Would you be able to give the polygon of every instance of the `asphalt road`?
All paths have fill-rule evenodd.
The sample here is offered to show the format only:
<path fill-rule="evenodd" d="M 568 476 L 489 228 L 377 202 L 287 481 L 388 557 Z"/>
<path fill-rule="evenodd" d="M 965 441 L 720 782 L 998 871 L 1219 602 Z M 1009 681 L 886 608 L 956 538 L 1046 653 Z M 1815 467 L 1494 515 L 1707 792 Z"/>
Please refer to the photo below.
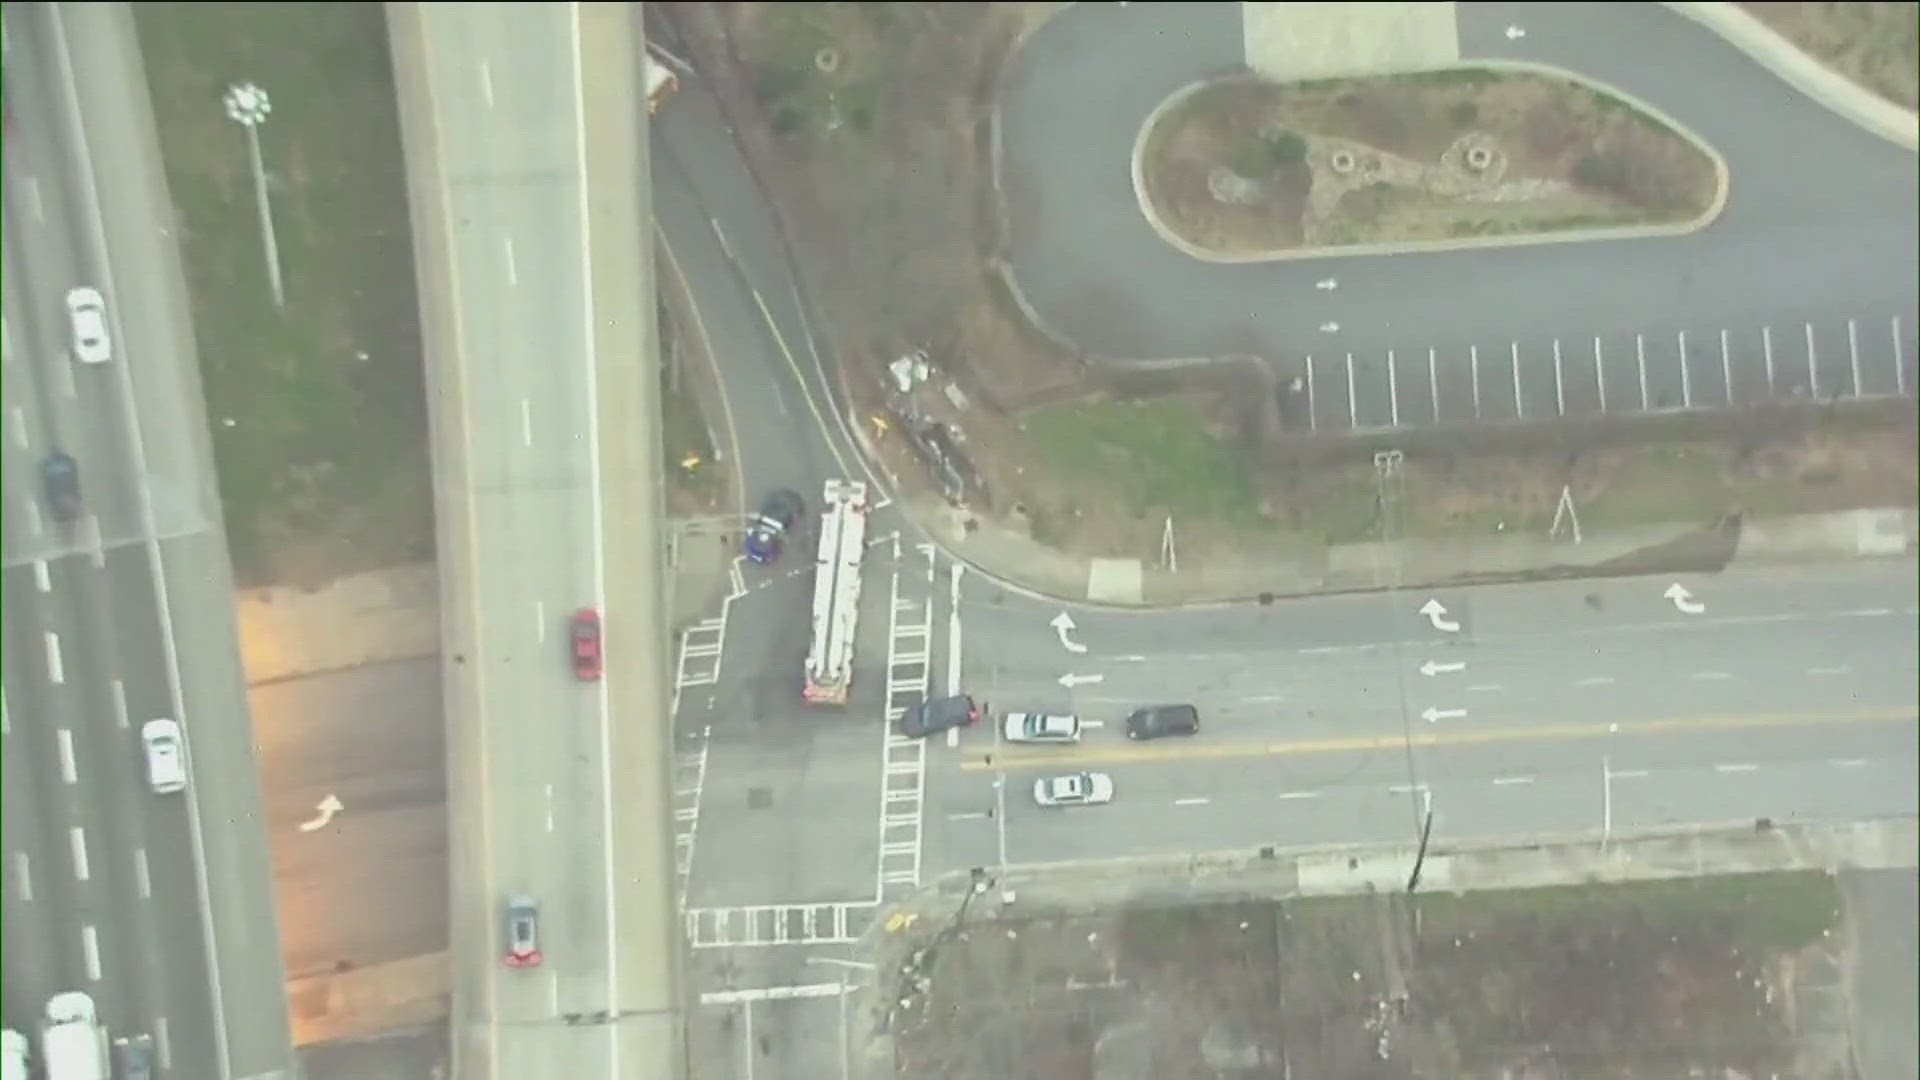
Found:
<path fill-rule="evenodd" d="M 8 1026 L 52 991 L 82 987 L 96 994 L 108 1024 L 120 1034 L 151 1033 L 172 1076 L 274 1076 L 290 1064 L 282 980 L 229 600 L 231 593 L 176 256 L 158 224 L 170 220 L 129 17 L 123 6 L 34 6 L 6 12 L 10 110 L 15 122 L 7 142 L 8 468 L 7 580 L 9 739 L 18 720 L 43 798 L 19 823 L 38 823 L 43 839 L 15 851 L 10 899 L 48 912 L 29 924 L 44 958 L 19 979 L 9 958 Z M 66 355 L 62 293 L 84 281 L 107 295 L 116 339 L 115 363 L 81 372 Z M 194 783 L 186 796 L 156 797 L 146 790 L 135 730 L 155 716 L 176 716 L 186 728 Z M 33 464 L 54 445 L 79 459 L 90 513 L 69 533 L 31 512 Z"/>
<path fill-rule="evenodd" d="M 1506 58 L 1558 66 L 1621 89 L 1668 112 L 1723 153 L 1733 180 L 1722 218 L 1693 236 L 1233 267 L 1199 263 L 1167 246 L 1142 219 L 1130 179 L 1129 158 L 1140 124 L 1165 97 L 1193 82 L 1244 68 L 1239 7 L 1231 3 L 1074 6 L 1031 35 L 1014 64 L 1001 110 L 1016 278 L 1043 318 L 1093 355 L 1125 358 L 1260 354 L 1303 382 L 1293 406 L 1324 431 L 1724 405 L 1766 400 L 1915 392 L 1918 180 L 1915 155 L 1849 125 L 1697 25 L 1655 4 L 1457 4 L 1462 60 Z"/>
<path fill-rule="evenodd" d="M 275 898 L 282 921 L 282 958 L 292 978 L 401 959 L 447 949 L 448 881 L 445 731 L 436 661 L 405 661 L 256 686 L 249 694 L 263 781 L 267 830 L 273 850 Z M 331 795 L 344 807 L 324 825 L 306 828 L 322 818 L 318 807 Z"/>
<path fill-rule="evenodd" d="M 1915 1018 L 1920 1008 L 1914 972 L 1920 965 L 1920 940 L 1916 934 L 1916 910 L 1920 910 L 1920 878 L 1911 869 L 1842 873 L 1841 882 L 1852 920 L 1853 946 L 1849 988 L 1855 1003 L 1853 1019 L 1856 1058 L 1864 1080 L 1903 1080 L 1920 1070 L 1920 1042 L 1916 1036 Z"/>

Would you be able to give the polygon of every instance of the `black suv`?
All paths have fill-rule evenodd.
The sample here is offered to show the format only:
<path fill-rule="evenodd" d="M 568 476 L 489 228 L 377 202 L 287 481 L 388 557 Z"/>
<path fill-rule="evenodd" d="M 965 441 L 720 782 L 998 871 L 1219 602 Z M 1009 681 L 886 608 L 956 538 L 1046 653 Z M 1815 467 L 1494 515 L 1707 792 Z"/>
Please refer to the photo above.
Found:
<path fill-rule="evenodd" d="M 1125 723 L 1127 738 L 1145 740 L 1180 735 L 1193 735 L 1199 733 L 1200 721 L 1196 707 L 1184 704 L 1155 706 L 1137 709 L 1127 717 Z"/>
<path fill-rule="evenodd" d="M 40 468 L 43 499 L 57 521 L 68 524 L 79 517 L 82 507 L 78 465 L 72 455 L 56 450 L 42 461 Z"/>
<path fill-rule="evenodd" d="M 979 717 L 980 709 L 969 695 L 957 695 L 922 701 L 906 709 L 898 722 L 898 734 L 908 738 L 917 738 L 954 728 L 972 724 Z"/>

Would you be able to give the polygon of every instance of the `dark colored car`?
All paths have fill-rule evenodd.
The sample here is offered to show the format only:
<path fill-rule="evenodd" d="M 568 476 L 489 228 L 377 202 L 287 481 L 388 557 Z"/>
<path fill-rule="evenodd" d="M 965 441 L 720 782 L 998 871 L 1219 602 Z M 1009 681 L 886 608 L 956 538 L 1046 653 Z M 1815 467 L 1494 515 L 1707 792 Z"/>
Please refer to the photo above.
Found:
<path fill-rule="evenodd" d="M 513 967 L 537 967 L 543 959 L 538 940 L 538 905 L 532 898 L 522 896 L 509 899 L 506 910 L 506 930 L 507 944 L 504 960 L 507 965 Z"/>
<path fill-rule="evenodd" d="M 152 1035 L 143 1035 L 133 1037 L 121 1037 L 114 1040 L 113 1047 L 114 1077 L 118 1080 L 154 1080 L 155 1055 Z"/>
<path fill-rule="evenodd" d="M 970 725 L 978 719 L 981 711 L 972 698 L 966 694 L 921 701 L 906 709 L 898 722 L 898 733 L 904 737 L 917 738 L 954 728 Z"/>
<path fill-rule="evenodd" d="M 80 515 L 82 504 L 78 464 L 72 456 L 62 451 L 54 451 L 43 460 L 40 467 L 43 499 L 57 521 L 72 522 Z"/>
<path fill-rule="evenodd" d="M 603 667 L 601 620 L 598 611 L 592 608 L 582 608 L 573 613 L 569 621 L 569 638 L 572 667 L 576 680 L 591 682 L 601 678 Z"/>
<path fill-rule="evenodd" d="M 744 541 L 744 553 L 749 560 L 757 564 L 768 564 L 778 559 L 787 537 L 797 529 L 804 514 L 804 502 L 800 495 L 790 490 L 780 489 L 767 495 L 756 514 L 750 519 Z"/>
<path fill-rule="evenodd" d="M 1162 705 L 1137 709 L 1127 717 L 1125 723 L 1127 737 L 1131 739 L 1146 740 L 1172 736 L 1196 735 L 1200 728 L 1200 719 L 1196 708 L 1190 705 Z"/>

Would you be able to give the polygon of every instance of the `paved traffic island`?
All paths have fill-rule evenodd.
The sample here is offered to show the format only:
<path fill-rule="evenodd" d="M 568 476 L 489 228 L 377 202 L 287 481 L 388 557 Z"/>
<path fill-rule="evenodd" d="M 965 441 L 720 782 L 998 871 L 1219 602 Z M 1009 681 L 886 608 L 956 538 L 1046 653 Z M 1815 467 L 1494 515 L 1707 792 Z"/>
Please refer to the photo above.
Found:
<path fill-rule="evenodd" d="M 1849 912 L 1832 868 L 1911 860 L 1911 823 L 1778 829 L 1764 822 L 1742 829 L 1624 840 L 1535 844 L 1428 853 L 1420 892 L 1404 892 L 1414 850 L 1353 849 L 1215 859 L 1077 865 L 958 876 L 947 895 L 904 907 L 878 923 L 877 988 L 851 1030 L 869 1077 L 930 1075 L 1005 1080 L 1044 1076 L 1309 1075 L 1334 1079 L 1379 1075 L 1534 1076 L 1824 1075 L 1848 1069 L 1851 943 L 1886 931 Z"/>
<path fill-rule="evenodd" d="M 1554 70 L 1502 63 L 1381 77 L 1324 79 L 1284 84 L 1244 75 L 1190 86 L 1169 97 L 1143 124 L 1133 152 L 1133 179 L 1143 212 L 1166 242 L 1203 261 L 1234 262 L 1687 233 L 1716 219 L 1726 198 L 1727 168 L 1713 148 L 1647 106 Z"/>

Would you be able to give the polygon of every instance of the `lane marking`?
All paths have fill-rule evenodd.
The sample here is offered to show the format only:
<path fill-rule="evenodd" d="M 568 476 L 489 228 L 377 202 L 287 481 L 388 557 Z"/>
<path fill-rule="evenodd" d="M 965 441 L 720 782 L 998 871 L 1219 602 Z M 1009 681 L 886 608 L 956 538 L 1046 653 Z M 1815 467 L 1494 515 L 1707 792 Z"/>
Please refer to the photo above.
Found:
<path fill-rule="evenodd" d="M 34 898 L 33 894 L 29 856 L 24 852 L 14 852 L 14 859 L 17 890 L 23 902 L 32 902 Z"/>
<path fill-rule="evenodd" d="M 64 684 L 64 669 L 60 643 L 58 635 L 51 631 L 45 631 L 44 635 L 47 657 L 47 663 L 50 680 L 55 684 Z"/>
<path fill-rule="evenodd" d="M 714 991 L 706 991 L 701 994 L 701 1005 L 722 1005 L 745 1004 L 768 1001 L 837 997 L 846 992 L 847 987 L 839 983 L 817 984 Z"/>
<path fill-rule="evenodd" d="M 536 628 L 536 636 L 538 641 L 544 643 L 546 639 L 546 626 L 547 622 L 543 601 L 536 601 L 535 606 Z"/>
<path fill-rule="evenodd" d="M 533 439 L 531 411 L 529 399 L 523 398 L 520 403 L 520 413 L 523 445 L 531 447 Z"/>
<path fill-rule="evenodd" d="M 1481 692 L 1498 692 L 1504 689 L 1503 685 L 1499 684 L 1479 684 L 1475 685 L 1471 685 L 1465 688 L 1466 692 L 1472 693 Z"/>
<path fill-rule="evenodd" d="M 1838 676 L 1847 674 L 1851 668 L 1845 663 L 1836 665 L 1810 667 L 1807 672 L 1811 676 L 1821 677 Z"/>
<path fill-rule="evenodd" d="M 36 559 L 33 564 L 33 570 L 37 591 L 48 594 L 51 590 L 50 569 L 45 561 Z"/>
<path fill-rule="evenodd" d="M 510 238 L 503 241 L 505 256 L 507 276 L 510 286 L 518 286 L 517 264 L 513 242 Z"/>
<path fill-rule="evenodd" d="M 62 727 L 56 730 L 56 739 L 60 768 L 64 783 L 71 786 L 77 784 L 77 768 L 70 729 Z"/>
<path fill-rule="evenodd" d="M 1496 778 L 1492 782 L 1494 786 L 1528 785 L 1533 783 L 1535 779 L 1533 776 L 1509 776 Z"/>
<path fill-rule="evenodd" d="M 1751 763 L 1727 763 L 1715 765 L 1715 771 L 1721 773 L 1741 773 L 1757 771 L 1759 765 Z"/>
<path fill-rule="evenodd" d="M 1690 677 L 1697 680 L 1703 680 L 1714 681 L 1732 679 L 1729 673 L 1718 671 L 1693 672 Z"/>
<path fill-rule="evenodd" d="M 1428 788 L 1423 784 L 1406 784 L 1402 783 L 1389 786 L 1388 790 L 1390 794 L 1399 795 L 1425 791 Z"/>
<path fill-rule="evenodd" d="M 36 224 L 45 223 L 44 206 L 41 191 L 36 177 L 29 176 L 22 179 L 21 183 L 26 197 L 26 201 L 30 215 Z"/>
<path fill-rule="evenodd" d="M 987 818 L 986 812 L 962 812 L 960 813 L 951 813 L 947 815 L 949 821 L 959 821 L 982 820 Z"/>
<path fill-rule="evenodd" d="M 1244 698 L 1242 700 L 1248 703 L 1276 703 L 1286 701 L 1286 695 L 1282 694 L 1268 694 L 1266 695 L 1257 695 Z"/>
<path fill-rule="evenodd" d="M 130 717 L 127 702 L 124 683 L 121 679 L 116 678 L 111 681 L 110 688 L 114 714 L 117 727 L 123 730 L 130 729 Z"/>
<path fill-rule="evenodd" d="M 41 535 L 43 530 L 43 524 L 39 506 L 36 502 L 30 499 L 25 499 L 22 504 L 23 513 L 27 520 L 28 532 L 35 537 Z"/>
<path fill-rule="evenodd" d="M 1865 759 L 1859 759 L 1839 759 L 1828 761 L 1829 766 L 1844 768 L 1854 768 L 1865 767 L 1870 763 Z"/>
<path fill-rule="evenodd" d="M 160 1064 L 163 1069 L 171 1069 L 171 1049 L 169 1023 L 165 1016 L 156 1018 L 156 1036 L 157 1052 Z"/>
<path fill-rule="evenodd" d="M 84 827 L 74 826 L 69 829 L 71 855 L 73 862 L 76 880 L 84 882 L 89 880 L 90 872 Z"/>
<path fill-rule="evenodd" d="M 90 923 L 82 928 L 81 939 L 86 975 L 89 982 L 99 982 L 102 975 L 96 927 Z"/>
<path fill-rule="evenodd" d="M 1136 654 L 1130 654 L 1111 658 L 1117 662 L 1143 662 L 1147 660 L 1147 656 Z"/>
<path fill-rule="evenodd" d="M 1293 791 L 1289 792 L 1282 792 L 1277 797 L 1283 800 L 1301 800 L 1318 798 L 1321 793 L 1317 791 Z"/>
<path fill-rule="evenodd" d="M 1196 806 L 1209 804 L 1210 799 L 1203 797 L 1175 799 L 1174 806 Z"/>
<path fill-rule="evenodd" d="M 28 446 L 29 440 L 24 412 L 19 406 L 15 406 L 10 409 L 10 433 L 13 440 L 16 445 L 23 448 Z"/>
<path fill-rule="evenodd" d="M 483 96 L 486 105 L 490 108 L 494 106 L 495 102 L 493 82 L 489 62 L 482 60 L 479 66 L 479 71 Z"/>
<path fill-rule="evenodd" d="M 1915 722 L 1914 708 L 1748 715 L 1684 716 L 1637 722 L 1588 723 L 1549 727 L 1466 729 L 1424 728 L 1408 739 L 1402 735 L 1353 736 L 1303 740 L 1093 748 L 1031 749 L 1025 753 L 1002 753 L 991 766 L 978 754 L 960 762 L 961 771 L 978 771 L 1056 768 L 1064 764 L 1091 764 L 1282 757 L 1403 750 L 1408 744 L 1429 748 L 1467 747 L 1510 743 L 1583 741 L 1801 727 L 1865 726 Z"/>
<path fill-rule="evenodd" d="M 1577 681 L 1574 685 L 1583 687 L 1590 686 L 1610 685 L 1616 681 L 1611 677 L 1597 676 L 1595 677 L 1588 677 Z"/>
<path fill-rule="evenodd" d="M 1630 770 L 1611 770 L 1608 774 L 1613 780 L 1624 779 L 1643 778 L 1649 776 L 1650 772 L 1644 769 L 1632 769 Z"/>
<path fill-rule="evenodd" d="M 148 858 L 144 847 L 139 847 L 134 850 L 135 871 L 138 894 L 142 899 L 151 899 L 151 891 Z"/>
<path fill-rule="evenodd" d="M 545 788 L 545 801 L 546 805 L 545 816 L 546 830 L 550 833 L 554 831 L 555 825 L 553 799 L 553 786 L 549 783 Z"/>

